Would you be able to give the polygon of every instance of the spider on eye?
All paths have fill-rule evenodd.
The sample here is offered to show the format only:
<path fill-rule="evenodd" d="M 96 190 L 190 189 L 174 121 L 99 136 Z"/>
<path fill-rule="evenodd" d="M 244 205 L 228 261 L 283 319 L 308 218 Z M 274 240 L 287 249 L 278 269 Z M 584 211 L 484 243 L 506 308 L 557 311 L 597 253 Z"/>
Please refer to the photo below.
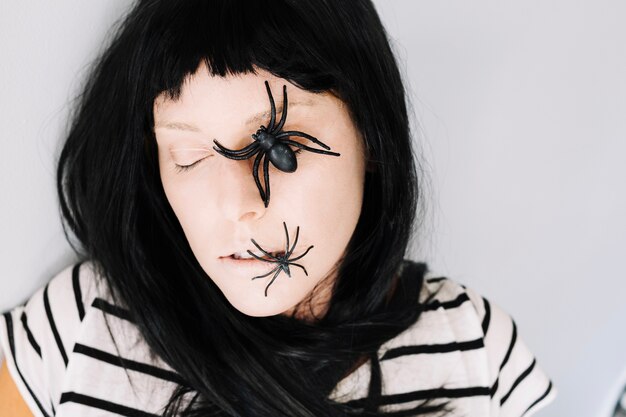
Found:
<path fill-rule="evenodd" d="M 276 125 L 276 107 L 268 81 L 264 81 L 269 98 L 271 109 L 270 121 L 268 126 L 261 125 L 257 131 L 251 135 L 254 141 L 240 150 L 232 150 L 225 147 L 216 140 L 213 141 L 217 146 L 213 147 L 218 153 L 230 159 L 237 160 L 245 160 L 257 155 L 254 161 L 252 173 L 261 197 L 264 202 L 265 207 L 268 207 L 270 198 L 269 169 L 269 161 L 280 171 L 291 173 L 297 169 L 297 161 L 295 153 L 305 150 L 310 152 L 340 157 L 340 153 L 330 151 L 330 147 L 311 135 L 303 132 L 294 130 L 286 131 L 282 130 L 286 119 L 288 102 L 287 97 L 286 85 L 283 85 L 283 107 L 280 121 Z M 288 138 L 292 136 L 303 137 L 324 148 L 325 150 L 313 148 Z M 261 185 L 259 174 L 260 165 L 263 158 L 264 190 Z M 299 151 L 294 151 L 289 145 L 297 147 Z"/>

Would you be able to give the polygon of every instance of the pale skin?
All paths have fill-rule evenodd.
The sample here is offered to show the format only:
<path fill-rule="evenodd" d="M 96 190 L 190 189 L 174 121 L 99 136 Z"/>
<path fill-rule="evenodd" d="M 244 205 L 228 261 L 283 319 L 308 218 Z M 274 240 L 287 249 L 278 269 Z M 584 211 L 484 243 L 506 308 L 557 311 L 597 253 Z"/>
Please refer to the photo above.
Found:
<path fill-rule="evenodd" d="M 262 70 L 255 74 L 222 77 L 210 75 L 203 65 L 183 85 L 181 97 L 174 101 L 162 95 L 154 103 L 155 134 L 158 147 L 161 180 L 168 200 L 200 265 L 232 305 L 242 313 L 257 317 L 296 313 L 296 317 L 307 319 L 323 316 L 328 306 L 331 285 L 336 278 L 336 271 L 356 226 L 361 210 L 366 163 L 363 141 L 350 116 L 347 106 L 331 93 L 314 94 Z M 283 85 L 287 85 L 288 111 L 284 130 L 298 130 L 314 136 L 341 155 L 337 157 L 303 151 L 297 154 L 298 169 L 286 174 L 270 164 L 271 203 L 265 208 L 252 175 L 254 157 L 246 160 L 231 160 L 213 150 L 215 138 L 228 149 L 237 150 L 253 142 L 251 135 L 262 125 L 268 126 L 270 105 L 264 82 L 269 82 L 277 108 L 277 119 L 281 115 Z M 284 220 L 292 240 L 299 225 L 300 233 L 294 257 L 310 246 L 315 246 L 299 263 L 307 269 L 308 277 L 301 268 L 291 268 L 291 278 L 282 272 L 264 294 L 267 285 L 272 276 L 254 280 L 250 278 L 269 271 L 262 263 L 245 271 L 222 259 L 237 251 L 255 250 L 251 238 L 266 248 L 285 248 Z M 304 138 L 292 136 L 291 140 L 320 149 L 317 145 Z M 192 168 L 183 172 L 177 171 L 176 166 L 196 163 Z"/>

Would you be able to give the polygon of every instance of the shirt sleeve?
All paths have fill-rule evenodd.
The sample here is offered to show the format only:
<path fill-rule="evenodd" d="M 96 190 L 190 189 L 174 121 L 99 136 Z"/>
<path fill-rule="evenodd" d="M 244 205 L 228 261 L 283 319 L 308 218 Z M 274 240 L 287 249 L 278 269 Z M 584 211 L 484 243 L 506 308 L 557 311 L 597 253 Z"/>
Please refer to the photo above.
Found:
<path fill-rule="evenodd" d="M 470 288 L 466 288 L 467 293 L 477 311 L 482 324 L 485 348 L 488 358 L 491 402 L 491 416 L 504 417 L 530 417 L 553 401 L 557 395 L 558 391 L 553 383 L 519 334 L 517 325 L 512 317 L 495 303 L 488 300 Z"/>
<path fill-rule="evenodd" d="M 54 277 L 44 286 L 40 288 L 23 303 L 7 311 L 3 311 L 0 323 L 0 346 L 3 358 L 18 390 L 34 415 L 40 417 L 53 416 L 58 403 L 63 379 L 70 355 L 84 314 L 83 299 L 78 273 L 80 263 L 67 268 Z"/>

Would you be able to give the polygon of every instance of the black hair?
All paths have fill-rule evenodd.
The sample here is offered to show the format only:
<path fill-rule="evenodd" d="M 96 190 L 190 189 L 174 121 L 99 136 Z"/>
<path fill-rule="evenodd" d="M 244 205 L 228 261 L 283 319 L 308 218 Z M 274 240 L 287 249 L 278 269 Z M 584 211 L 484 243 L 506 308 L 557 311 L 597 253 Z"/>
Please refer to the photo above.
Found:
<path fill-rule="evenodd" d="M 412 147 L 404 86 L 386 32 L 371 0 L 143 0 L 136 3 L 120 23 L 87 79 L 58 161 L 57 184 L 66 237 L 80 257 L 91 260 L 108 285 L 115 303 L 126 308 L 154 355 L 158 355 L 180 375 L 182 381 L 172 394 L 162 415 L 217 416 L 304 416 L 384 415 L 380 400 L 381 383 L 375 355 L 382 344 L 415 324 L 423 309 L 417 299 L 428 267 L 423 263 L 403 263 L 415 221 L 420 189 Z M 346 103 L 366 145 L 368 161 L 361 215 L 338 270 L 328 310 L 324 316 L 310 322 L 286 316 L 250 317 L 236 310 L 198 264 L 164 192 L 159 174 L 153 115 L 153 100 L 163 92 L 173 99 L 179 97 L 182 84 L 204 62 L 211 75 L 223 76 L 255 72 L 258 67 L 311 92 L 331 92 Z M 332 390 L 364 358 L 373 359 L 369 398 L 344 403 L 327 398 Z M 405 415 L 424 415 L 447 410 L 448 402 L 434 404 L 431 397 Z M 386 299 L 404 265 L 406 270 L 391 299 Z M 79 244 L 74 246 L 68 229 L 73 233 Z"/>

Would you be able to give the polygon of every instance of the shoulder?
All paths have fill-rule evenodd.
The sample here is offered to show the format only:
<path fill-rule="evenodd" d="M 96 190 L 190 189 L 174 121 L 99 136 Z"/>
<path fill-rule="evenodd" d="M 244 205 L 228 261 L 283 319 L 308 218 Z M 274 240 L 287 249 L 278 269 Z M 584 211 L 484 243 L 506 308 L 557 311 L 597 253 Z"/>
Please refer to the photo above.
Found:
<path fill-rule="evenodd" d="M 102 288 L 96 277 L 91 262 L 80 262 L 65 268 L 54 276 L 21 304 L 3 312 L 0 322 L 0 345 L 9 371 L 24 400 L 36 416 L 55 415 L 55 407 L 72 350 L 73 343 L 81 331 L 87 308 L 98 295 Z"/>
<path fill-rule="evenodd" d="M 550 379 L 520 336 L 514 319 L 496 304 L 459 282 L 449 278 L 430 276 L 424 264 L 407 263 L 406 278 L 410 280 L 420 279 L 420 286 L 404 285 L 402 291 L 410 291 L 409 298 L 418 300 L 420 315 L 417 321 L 404 331 L 381 345 L 375 361 L 369 361 L 339 383 L 331 395 L 336 399 L 346 398 L 360 401 L 368 396 L 370 389 L 367 381 L 381 380 L 379 402 L 390 412 L 408 412 L 421 400 L 431 398 L 438 402 L 450 401 L 455 415 L 495 417 L 528 417 L 554 400 L 557 392 Z"/>
<path fill-rule="evenodd" d="M 24 401 L 36 417 L 57 415 L 83 415 L 93 413 L 119 412 L 125 415 L 143 415 L 147 412 L 158 413 L 175 387 L 184 382 L 177 373 L 150 349 L 125 306 L 115 304 L 109 287 L 93 262 L 87 261 L 69 266 L 54 276 L 23 303 L 3 313 L 0 323 L 0 343 L 10 374 Z"/>
<path fill-rule="evenodd" d="M 486 391 L 490 402 L 490 416 L 529 416 L 553 401 L 557 394 L 557 390 L 550 378 L 538 362 L 535 356 L 520 334 L 520 330 L 513 317 L 495 302 L 488 299 L 473 289 L 451 278 L 426 276 L 420 292 L 420 302 L 423 306 L 423 314 L 415 325 L 419 328 L 433 330 L 436 325 L 439 341 L 450 343 L 450 349 L 459 349 L 462 358 L 471 360 L 472 364 L 465 366 L 468 373 L 476 372 L 476 381 L 480 381 L 479 374 L 483 373 Z M 484 359 L 484 369 L 472 369 L 472 367 Z"/>

